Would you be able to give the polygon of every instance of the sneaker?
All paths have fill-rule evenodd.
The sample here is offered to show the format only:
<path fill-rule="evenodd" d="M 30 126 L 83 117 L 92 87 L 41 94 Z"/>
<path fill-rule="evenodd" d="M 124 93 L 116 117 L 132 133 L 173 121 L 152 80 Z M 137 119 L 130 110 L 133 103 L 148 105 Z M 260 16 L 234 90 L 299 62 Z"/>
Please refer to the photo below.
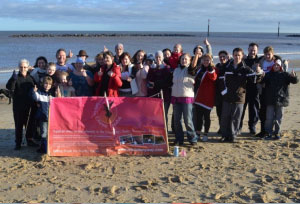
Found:
<path fill-rule="evenodd" d="M 264 139 L 265 140 L 272 140 L 272 134 L 269 134 L 265 136 Z"/>
<path fill-rule="evenodd" d="M 280 140 L 281 139 L 281 135 L 279 134 L 275 134 L 274 137 L 275 140 Z"/>
<path fill-rule="evenodd" d="M 208 137 L 206 132 L 202 138 L 202 141 L 205 142 L 209 141 L 208 140 Z"/>
<path fill-rule="evenodd" d="M 197 142 L 191 142 L 189 143 L 193 146 L 197 144 Z"/>

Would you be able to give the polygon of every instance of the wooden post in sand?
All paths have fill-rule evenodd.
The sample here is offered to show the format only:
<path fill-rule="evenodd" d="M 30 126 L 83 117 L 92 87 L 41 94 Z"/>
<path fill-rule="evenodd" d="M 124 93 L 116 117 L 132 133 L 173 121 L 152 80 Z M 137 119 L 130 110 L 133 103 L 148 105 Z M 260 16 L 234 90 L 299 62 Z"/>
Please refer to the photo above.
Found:
<path fill-rule="evenodd" d="M 210 31 L 210 19 L 208 19 L 208 26 L 207 33 L 207 37 L 209 37 Z"/>
<path fill-rule="evenodd" d="M 278 22 L 278 38 L 280 34 L 280 22 Z"/>

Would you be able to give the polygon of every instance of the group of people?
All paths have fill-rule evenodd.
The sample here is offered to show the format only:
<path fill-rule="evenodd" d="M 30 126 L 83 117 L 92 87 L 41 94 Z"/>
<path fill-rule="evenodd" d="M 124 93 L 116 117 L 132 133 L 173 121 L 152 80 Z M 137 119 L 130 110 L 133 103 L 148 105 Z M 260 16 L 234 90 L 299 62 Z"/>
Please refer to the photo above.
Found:
<path fill-rule="evenodd" d="M 204 39 L 205 49 L 199 44 L 193 49 L 193 56 L 184 52 L 181 44 L 175 44 L 173 50 L 167 48 L 158 51 L 154 54 L 147 53 L 143 50 L 138 50 L 132 57 L 129 53 L 124 51 L 124 46 L 120 43 L 115 46 L 115 55 L 106 48 L 95 57 L 95 64 L 91 65 L 86 62 L 88 56 L 85 50 L 80 50 L 74 63 L 68 63 L 67 59 L 72 57 L 72 51 L 68 56 L 64 49 L 57 50 L 56 55 L 57 63 L 49 62 L 42 56 L 37 58 L 35 65 L 31 68 L 27 59 L 20 60 L 18 74 L 14 71 L 6 86 L 13 94 L 13 112 L 15 124 L 15 150 L 21 149 L 23 125 L 26 125 L 26 138 L 28 146 L 38 146 L 33 138 L 36 133 L 37 126 L 39 126 L 40 142 L 38 151 L 46 153 L 49 102 L 51 97 L 90 96 L 129 97 L 157 97 L 162 90 L 164 102 L 165 117 L 168 125 L 168 110 L 172 103 L 173 109 L 171 123 L 172 130 L 175 134 L 174 145 L 184 145 L 184 134 L 181 121 L 183 116 L 188 142 L 192 145 L 197 144 L 200 135 L 203 141 L 207 141 L 211 122 L 210 113 L 215 105 L 220 127 L 218 134 L 221 134 L 221 142 L 233 142 L 240 133 L 246 108 L 248 105 L 249 115 L 248 127 L 251 134 L 266 139 L 280 139 L 280 126 L 284 107 L 288 105 L 289 94 L 288 89 L 290 83 L 297 83 L 298 79 L 295 72 L 287 73 L 287 64 L 278 56 L 274 55 L 274 49 L 270 46 L 264 48 L 264 56 L 258 57 L 258 45 L 250 42 L 247 56 L 241 48 L 232 49 L 232 58 L 226 50 L 221 50 L 218 54 L 220 63 L 214 65 L 211 46 L 207 39 Z M 259 120 L 261 121 L 261 130 L 257 135 L 256 126 Z"/>

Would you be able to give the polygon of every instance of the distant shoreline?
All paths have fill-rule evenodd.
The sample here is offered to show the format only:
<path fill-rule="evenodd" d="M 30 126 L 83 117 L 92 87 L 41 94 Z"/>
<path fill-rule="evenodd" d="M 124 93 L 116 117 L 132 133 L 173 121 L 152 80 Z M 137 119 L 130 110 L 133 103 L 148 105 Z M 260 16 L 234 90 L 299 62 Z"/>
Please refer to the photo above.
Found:
<path fill-rule="evenodd" d="M 103 33 L 99 34 L 81 33 L 73 34 L 69 33 L 65 34 L 51 34 L 43 33 L 39 33 L 37 34 L 17 34 L 11 35 L 8 37 L 17 38 L 49 38 L 56 37 L 194 37 L 197 35 L 185 34 L 170 34 L 164 33 L 166 34 L 150 34 L 152 33 L 144 34 L 133 33 L 131 34 L 116 34 L 118 33 L 106 34 Z"/>

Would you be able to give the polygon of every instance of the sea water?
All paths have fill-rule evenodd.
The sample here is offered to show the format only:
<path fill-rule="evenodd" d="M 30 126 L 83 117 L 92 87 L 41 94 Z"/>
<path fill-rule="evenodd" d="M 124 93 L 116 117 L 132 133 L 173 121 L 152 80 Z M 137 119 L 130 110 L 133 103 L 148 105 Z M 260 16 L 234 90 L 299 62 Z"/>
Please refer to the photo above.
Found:
<path fill-rule="evenodd" d="M 173 48 L 174 44 L 178 43 L 182 44 L 184 52 L 188 52 L 192 54 L 194 47 L 199 44 L 204 47 L 203 41 L 207 36 L 206 32 L 114 32 L 92 31 L 47 31 L 0 31 L 0 83 L 7 79 L 8 73 L 11 73 L 13 69 L 17 67 L 19 60 L 24 58 L 29 60 L 31 66 L 33 66 L 37 57 L 41 56 L 45 56 L 49 62 L 55 62 L 55 52 L 60 48 L 66 49 L 67 51 L 72 50 L 74 56 L 69 62 L 74 62 L 80 49 L 86 50 L 89 56 L 87 62 L 93 62 L 96 55 L 102 51 L 105 45 L 109 50 L 114 51 L 114 46 L 118 43 L 124 43 L 124 49 L 132 55 L 138 50 L 142 49 L 148 53 L 154 53 L 165 48 Z M 300 59 L 300 42 L 298 37 L 287 37 L 288 34 L 281 34 L 278 38 L 276 33 L 210 33 L 209 41 L 212 47 L 215 58 L 220 50 L 227 50 L 230 54 L 235 47 L 242 47 L 247 54 L 248 43 L 255 42 L 259 44 L 259 53 L 263 53 L 263 48 L 269 45 L 273 46 L 276 52 L 285 59 Z M 116 36 L 92 37 L 57 37 L 59 35 L 66 34 L 116 34 Z M 40 33 L 52 34 L 56 37 L 20 37 L 16 38 L 10 36 L 21 34 L 42 34 Z M 159 36 L 165 34 L 178 34 L 184 36 Z M 150 36 L 147 34 L 156 34 L 156 36 Z M 139 36 L 132 36 L 137 33 Z M 213 61 L 218 62 L 217 58 Z"/>

